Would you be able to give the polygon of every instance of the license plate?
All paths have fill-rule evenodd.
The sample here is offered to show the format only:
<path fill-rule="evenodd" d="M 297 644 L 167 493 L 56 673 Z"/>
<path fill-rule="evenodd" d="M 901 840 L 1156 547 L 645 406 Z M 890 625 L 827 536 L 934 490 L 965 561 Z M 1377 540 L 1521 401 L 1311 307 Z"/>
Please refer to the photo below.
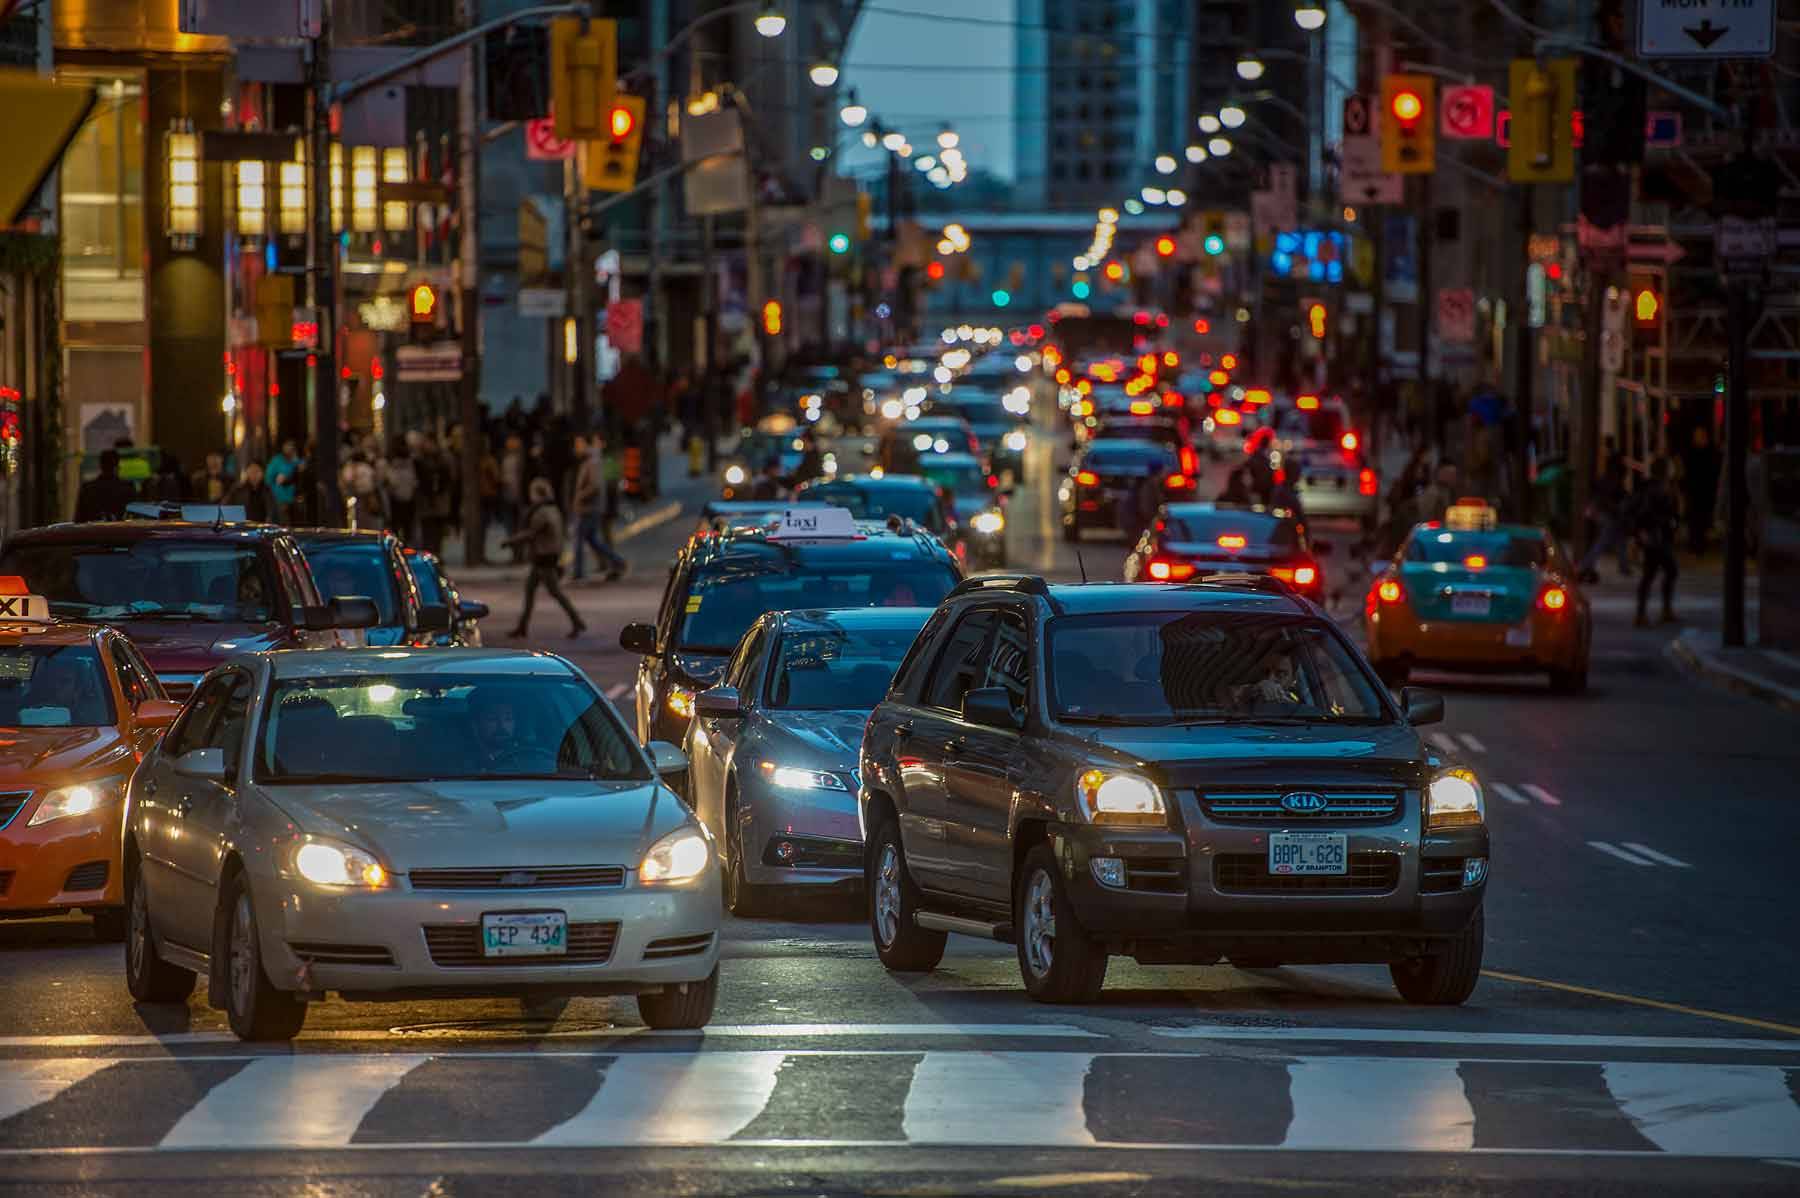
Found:
<path fill-rule="evenodd" d="M 1273 875 L 1341 875 L 1347 873 L 1347 835 L 1343 833 L 1315 832 L 1279 832 L 1270 834 L 1268 870 Z"/>
<path fill-rule="evenodd" d="M 563 912 L 484 914 L 482 918 L 483 950 L 486 957 L 542 956 L 563 955 L 567 950 L 567 919 Z"/>
<path fill-rule="evenodd" d="M 1511 627 L 1506 630 L 1505 637 L 1505 644 L 1510 647 L 1529 647 L 1532 642 L 1532 628 L 1529 624 L 1521 626 Z"/>
<path fill-rule="evenodd" d="M 1452 613 L 1458 615 L 1487 616 L 1491 609 L 1491 598 L 1486 595 L 1454 595 L 1452 599 Z"/>

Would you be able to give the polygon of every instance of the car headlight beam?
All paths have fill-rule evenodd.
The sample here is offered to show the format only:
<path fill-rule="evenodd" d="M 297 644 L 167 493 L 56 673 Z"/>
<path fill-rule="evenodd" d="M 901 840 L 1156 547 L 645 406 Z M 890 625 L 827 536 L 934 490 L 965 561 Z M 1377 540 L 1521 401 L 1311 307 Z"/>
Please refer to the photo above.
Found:
<path fill-rule="evenodd" d="M 975 532 L 985 535 L 994 535 L 999 533 L 1005 528 L 1005 517 L 999 510 L 989 510 L 980 513 L 973 517 L 971 524 Z"/>
<path fill-rule="evenodd" d="M 684 826 L 658 840 L 645 854 L 638 868 L 639 882 L 646 885 L 677 884 L 692 881 L 704 872 L 711 860 L 711 851 L 705 836 L 691 826 Z"/>
<path fill-rule="evenodd" d="M 779 788 L 801 790 L 806 789 L 844 791 L 848 789 L 841 779 L 832 773 L 799 767 L 782 766 L 764 760 L 760 765 L 761 770 L 771 783 Z"/>
<path fill-rule="evenodd" d="M 123 795 L 125 779 L 121 777 L 112 777 L 56 788 L 45 794 L 25 826 L 31 827 L 61 819 L 84 816 L 118 801 Z"/>
<path fill-rule="evenodd" d="M 373 855 L 361 849 L 324 840 L 311 840 L 301 844 L 294 852 L 293 861 L 295 871 L 304 879 L 316 885 L 334 887 L 382 888 L 388 884 L 389 874 Z"/>
<path fill-rule="evenodd" d="M 1439 774 L 1427 788 L 1425 817 L 1426 831 L 1433 831 L 1466 826 L 1479 826 L 1485 821 L 1485 801 L 1479 781 L 1471 771 L 1461 768 L 1454 768 Z"/>
<path fill-rule="evenodd" d="M 1077 780 L 1077 797 L 1084 815 L 1093 823 L 1146 824 L 1160 825 L 1166 823 L 1166 809 L 1162 793 L 1155 784 L 1139 775 L 1096 769 L 1082 773 Z"/>

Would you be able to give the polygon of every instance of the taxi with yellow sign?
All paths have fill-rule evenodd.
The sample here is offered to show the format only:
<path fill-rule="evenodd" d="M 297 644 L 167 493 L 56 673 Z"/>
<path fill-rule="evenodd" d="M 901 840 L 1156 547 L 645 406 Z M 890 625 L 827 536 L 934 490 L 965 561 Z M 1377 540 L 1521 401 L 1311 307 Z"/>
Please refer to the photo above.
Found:
<path fill-rule="evenodd" d="M 1417 524 L 1370 587 L 1365 603 L 1367 652 L 1378 673 L 1392 686 L 1404 683 L 1414 668 L 1436 668 L 1456 672 L 1547 673 L 1554 691 L 1577 694 L 1586 688 L 1591 640 L 1591 615 L 1588 601 L 1578 587 L 1576 567 L 1545 528 L 1499 523 L 1497 512 L 1480 499 L 1464 499 L 1449 508 L 1444 520 Z"/>
<path fill-rule="evenodd" d="M 80 910 L 92 915 L 98 939 L 123 940 L 125 928 L 120 863 L 122 798 L 133 769 L 180 712 L 180 704 L 167 699 L 155 675 L 129 640 L 107 626 L 53 620 L 47 598 L 29 593 L 21 578 L 0 576 L 0 919 L 57 915 Z"/>

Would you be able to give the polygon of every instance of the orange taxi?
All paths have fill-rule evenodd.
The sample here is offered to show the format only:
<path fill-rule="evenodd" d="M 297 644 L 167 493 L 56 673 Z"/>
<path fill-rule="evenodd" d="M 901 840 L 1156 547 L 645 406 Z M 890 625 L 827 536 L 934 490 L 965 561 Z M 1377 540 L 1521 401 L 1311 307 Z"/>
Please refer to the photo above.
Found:
<path fill-rule="evenodd" d="M 126 926 L 120 870 L 123 799 L 126 783 L 139 760 L 180 712 L 182 705 L 167 699 L 152 670 L 127 638 L 108 627 L 52 619 L 44 596 L 28 594 L 22 579 L 0 576 L 0 919 L 56 915 L 79 909 L 93 916 L 98 939 L 123 940 Z"/>

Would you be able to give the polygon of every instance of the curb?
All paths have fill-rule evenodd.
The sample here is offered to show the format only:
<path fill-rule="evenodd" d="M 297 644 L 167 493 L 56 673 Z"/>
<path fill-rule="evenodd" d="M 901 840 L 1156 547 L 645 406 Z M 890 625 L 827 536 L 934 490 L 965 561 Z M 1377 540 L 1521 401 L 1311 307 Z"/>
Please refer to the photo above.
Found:
<path fill-rule="evenodd" d="M 1672 639 L 1665 648 L 1666 655 L 1687 672 L 1727 689 L 1791 711 L 1800 712 L 1800 690 L 1780 684 L 1753 672 L 1720 661 L 1712 654 L 1694 644 L 1698 634 L 1692 630 Z"/>

